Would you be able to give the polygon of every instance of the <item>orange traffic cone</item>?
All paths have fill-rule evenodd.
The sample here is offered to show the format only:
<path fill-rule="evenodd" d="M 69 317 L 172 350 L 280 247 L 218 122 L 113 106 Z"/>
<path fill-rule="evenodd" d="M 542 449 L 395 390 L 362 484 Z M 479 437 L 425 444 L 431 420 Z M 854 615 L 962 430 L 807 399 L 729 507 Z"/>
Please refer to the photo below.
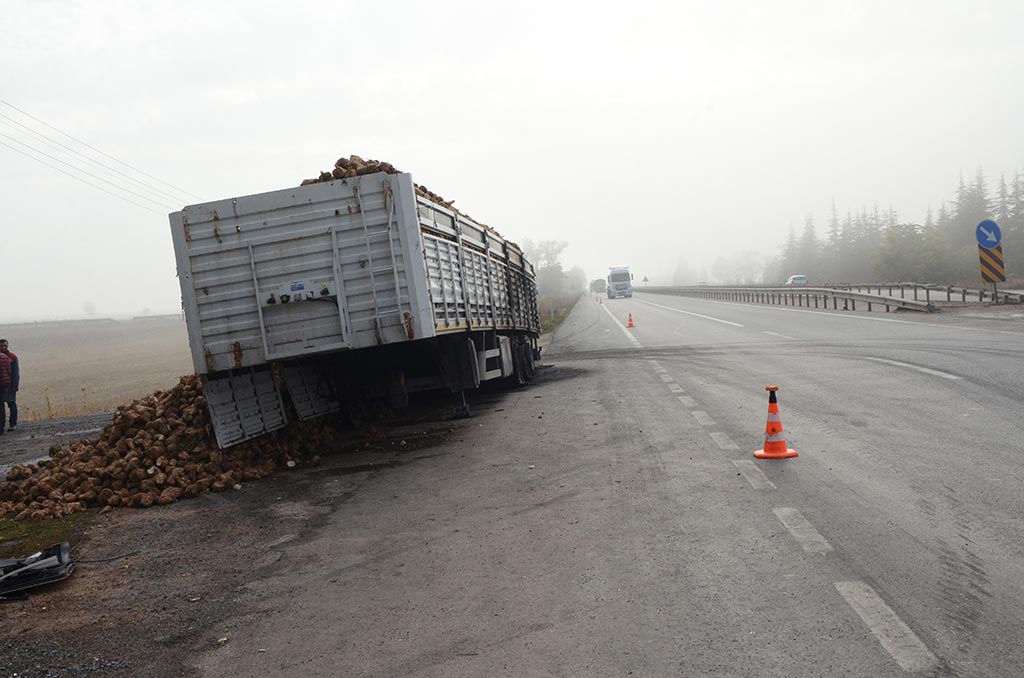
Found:
<path fill-rule="evenodd" d="M 776 393 L 778 386 L 766 386 L 765 389 L 770 392 L 764 445 L 763 449 L 754 451 L 753 455 L 760 459 L 782 459 L 798 456 L 797 450 L 788 449 L 779 415 Z"/>
<path fill-rule="evenodd" d="M 628 316 L 627 328 L 635 328 L 631 313 Z"/>

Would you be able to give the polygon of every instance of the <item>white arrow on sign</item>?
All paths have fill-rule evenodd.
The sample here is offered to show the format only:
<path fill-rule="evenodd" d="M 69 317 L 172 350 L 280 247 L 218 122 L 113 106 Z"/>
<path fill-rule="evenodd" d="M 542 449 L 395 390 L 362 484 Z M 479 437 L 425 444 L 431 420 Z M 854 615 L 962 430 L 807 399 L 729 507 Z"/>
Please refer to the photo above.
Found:
<path fill-rule="evenodd" d="M 993 242 L 997 241 L 997 240 L 993 231 L 986 230 L 984 227 L 979 225 L 979 230 L 986 236 L 988 241 L 992 241 Z"/>

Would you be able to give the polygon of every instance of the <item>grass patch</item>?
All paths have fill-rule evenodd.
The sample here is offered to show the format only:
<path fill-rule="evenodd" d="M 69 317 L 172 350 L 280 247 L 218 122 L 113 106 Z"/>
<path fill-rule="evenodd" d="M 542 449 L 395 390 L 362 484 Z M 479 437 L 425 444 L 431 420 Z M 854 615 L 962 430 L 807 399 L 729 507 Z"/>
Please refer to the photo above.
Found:
<path fill-rule="evenodd" d="M 95 519 L 96 511 L 80 511 L 61 518 L 29 521 L 0 520 L 0 558 L 14 558 L 28 556 L 54 544 L 67 541 L 74 545 L 80 540 L 82 535 Z"/>
<path fill-rule="evenodd" d="M 542 333 L 553 333 L 569 314 L 580 296 L 576 295 L 568 295 L 570 296 L 546 297 L 539 298 L 540 315 Z"/>

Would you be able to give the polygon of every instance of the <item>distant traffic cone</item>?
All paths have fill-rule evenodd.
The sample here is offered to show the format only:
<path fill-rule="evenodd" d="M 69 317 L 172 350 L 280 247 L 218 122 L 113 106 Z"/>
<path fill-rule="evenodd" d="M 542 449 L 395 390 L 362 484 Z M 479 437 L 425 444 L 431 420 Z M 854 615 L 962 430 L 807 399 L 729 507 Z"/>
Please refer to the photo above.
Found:
<path fill-rule="evenodd" d="M 779 415 L 776 393 L 778 386 L 766 386 L 765 389 L 770 392 L 764 445 L 762 449 L 754 451 L 753 456 L 760 459 L 782 459 L 798 456 L 797 450 L 788 449 Z"/>
<path fill-rule="evenodd" d="M 631 328 L 629 329 L 635 328 L 631 313 L 628 316 L 627 328 Z"/>

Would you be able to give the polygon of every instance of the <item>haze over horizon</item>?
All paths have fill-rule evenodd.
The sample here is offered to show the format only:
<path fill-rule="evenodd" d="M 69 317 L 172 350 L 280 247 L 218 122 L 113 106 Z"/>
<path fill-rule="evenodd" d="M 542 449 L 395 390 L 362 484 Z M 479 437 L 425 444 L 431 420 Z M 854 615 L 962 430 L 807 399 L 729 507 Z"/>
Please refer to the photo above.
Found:
<path fill-rule="evenodd" d="M 5 187 L 0 250 L 0 322 L 178 312 L 180 299 L 167 214 L 191 203 L 293 187 L 349 154 L 386 160 L 513 240 L 565 240 L 564 267 L 581 266 L 589 278 L 602 277 L 610 264 L 629 264 L 639 280 L 663 281 L 683 263 L 697 275 L 723 257 L 773 258 L 810 212 L 822 238 L 833 202 L 839 211 L 893 207 L 903 221 L 924 222 L 926 210 L 953 198 L 960 174 L 969 180 L 981 166 L 991 181 L 1024 169 L 1018 119 L 1024 94 L 1018 86 L 1024 5 L 1013 2 L 756 2 L 521 3 L 512 8 L 469 2 L 407 3 L 181 3 L 12 0 L 0 8 L 6 38 L 0 47 L 0 179 Z M 42 136 L 121 171 L 119 176 L 43 140 Z M 56 129 L 110 155 L 99 155 Z M 87 186 L 59 169 L 97 184 Z"/>

